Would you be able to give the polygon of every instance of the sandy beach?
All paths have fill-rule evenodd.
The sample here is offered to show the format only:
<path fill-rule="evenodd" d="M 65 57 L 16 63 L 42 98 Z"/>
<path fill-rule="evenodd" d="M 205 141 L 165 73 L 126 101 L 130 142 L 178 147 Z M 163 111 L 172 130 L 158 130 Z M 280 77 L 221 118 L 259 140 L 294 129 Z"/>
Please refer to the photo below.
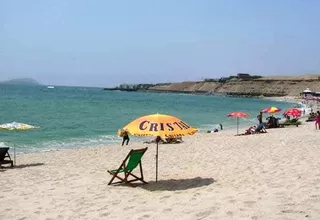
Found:
<path fill-rule="evenodd" d="M 159 182 L 155 183 L 155 145 L 151 144 L 134 143 L 128 146 L 122 147 L 120 145 L 100 148 L 74 149 L 22 155 L 17 157 L 18 165 L 15 169 L 0 169 L 1 197 L 0 219 L 34 220 L 39 219 L 53 220 L 60 219 L 190 219 L 251 219 L 255 220 L 320 219 L 320 157 L 319 130 L 315 130 L 314 123 L 304 123 L 303 125 L 270 130 L 265 134 L 242 136 L 234 136 L 234 130 L 220 132 L 212 134 L 197 134 L 192 137 L 186 137 L 183 144 L 159 145 Z M 149 147 L 143 159 L 144 179 L 150 183 L 135 187 L 107 185 L 111 177 L 106 171 L 118 167 L 131 148 Z"/>

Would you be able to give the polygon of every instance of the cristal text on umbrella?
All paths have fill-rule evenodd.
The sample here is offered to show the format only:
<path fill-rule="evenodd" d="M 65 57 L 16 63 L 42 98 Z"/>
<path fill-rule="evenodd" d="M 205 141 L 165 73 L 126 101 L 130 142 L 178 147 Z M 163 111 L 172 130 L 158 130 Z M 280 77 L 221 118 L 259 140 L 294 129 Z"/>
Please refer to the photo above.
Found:
<path fill-rule="evenodd" d="M 142 130 L 147 130 L 149 127 L 149 131 L 164 131 L 165 129 L 166 126 L 170 132 L 175 130 L 175 128 L 174 124 L 182 130 L 190 128 L 191 127 L 182 121 L 179 121 L 171 123 L 155 123 L 147 120 L 140 122 L 139 129 Z"/>

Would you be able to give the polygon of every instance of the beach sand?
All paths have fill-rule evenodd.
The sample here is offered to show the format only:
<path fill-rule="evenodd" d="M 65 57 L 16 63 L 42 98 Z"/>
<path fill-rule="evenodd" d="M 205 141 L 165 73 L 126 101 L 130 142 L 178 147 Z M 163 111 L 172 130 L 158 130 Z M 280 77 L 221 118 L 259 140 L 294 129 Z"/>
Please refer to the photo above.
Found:
<path fill-rule="evenodd" d="M 151 144 L 134 143 L 127 146 L 108 146 L 100 148 L 74 149 L 22 155 L 17 156 L 17 169 L 0 169 L 0 202 L 0 220 L 47 219 L 57 220 L 64 219 L 181 219 L 214 219 L 259 220 L 320 219 L 320 130 L 315 131 L 314 123 L 305 123 L 298 127 L 291 127 L 269 130 L 267 134 L 261 134 L 245 136 L 234 136 L 234 130 L 208 134 L 198 134 L 192 137 L 186 137 L 183 144 L 159 145 L 159 181 L 155 184 L 155 145 Z M 118 167 L 131 148 L 149 147 L 143 159 L 143 164 L 145 179 L 149 184 L 135 187 L 107 185 L 111 177 L 106 170 Z"/>

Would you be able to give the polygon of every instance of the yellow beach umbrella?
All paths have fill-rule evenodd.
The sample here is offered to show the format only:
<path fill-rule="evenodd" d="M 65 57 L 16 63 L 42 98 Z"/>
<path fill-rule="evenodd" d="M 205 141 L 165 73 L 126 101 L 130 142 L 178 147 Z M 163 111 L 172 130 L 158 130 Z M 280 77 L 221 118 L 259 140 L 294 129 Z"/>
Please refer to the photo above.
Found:
<path fill-rule="evenodd" d="M 8 123 L 2 124 L 0 126 L 0 130 L 15 131 L 24 131 L 34 129 L 40 128 L 38 126 L 34 126 L 22 123 L 14 122 L 10 122 L 12 123 Z M 16 159 L 15 146 L 14 149 L 14 164 L 16 164 Z"/>
<path fill-rule="evenodd" d="M 198 130 L 198 129 L 189 125 L 185 122 L 178 118 L 173 116 L 161 114 L 151 114 L 153 115 L 148 115 L 138 118 L 126 125 L 123 129 L 127 131 L 132 135 L 137 136 L 153 136 L 158 137 L 156 136 L 171 138 L 176 138 L 184 136 L 191 135 L 195 134 Z M 156 182 L 158 178 L 158 143 L 157 141 L 156 158 Z"/>

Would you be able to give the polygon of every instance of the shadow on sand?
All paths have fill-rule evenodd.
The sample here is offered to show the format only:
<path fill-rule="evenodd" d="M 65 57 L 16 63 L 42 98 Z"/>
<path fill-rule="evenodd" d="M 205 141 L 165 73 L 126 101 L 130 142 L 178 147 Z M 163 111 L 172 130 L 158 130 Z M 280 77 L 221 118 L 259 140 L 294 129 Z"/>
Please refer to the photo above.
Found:
<path fill-rule="evenodd" d="M 18 169 L 30 167 L 41 166 L 45 164 L 43 163 L 33 163 L 31 164 L 24 164 L 16 165 L 13 167 L 11 168 L 14 169 Z"/>
<path fill-rule="evenodd" d="M 159 182 L 151 181 L 147 183 L 149 184 L 141 185 L 140 187 L 146 190 L 151 191 L 170 191 L 185 190 L 193 188 L 196 188 L 209 185 L 215 182 L 217 182 L 212 178 L 206 178 L 196 177 L 198 178 L 188 179 L 179 179 L 161 180 L 157 181 Z"/>

